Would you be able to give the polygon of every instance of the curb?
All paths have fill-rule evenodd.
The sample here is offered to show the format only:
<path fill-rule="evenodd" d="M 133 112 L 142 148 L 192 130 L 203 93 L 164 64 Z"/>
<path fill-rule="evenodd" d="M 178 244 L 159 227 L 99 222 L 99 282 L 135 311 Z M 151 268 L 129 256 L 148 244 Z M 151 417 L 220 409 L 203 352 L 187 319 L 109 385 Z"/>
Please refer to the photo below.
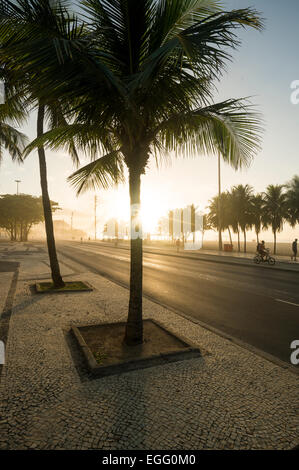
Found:
<path fill-rule="evenodd" d="M 270 269 L 276 271 L 292 272 L 299 273 L 299 268 L 298 270 L 281 267 L 277 267 L 277 265 L 271 267 L 266 265 L 259 265 L 258 267 L 250 263 L 251 260 L 248 260 L 248 264 L 243 258 L 241 261 L 235 261 L 229 260 L 227 261 L 223 259 L 212 259 L 204 258 L 205 255 L 196 254 L 195 256 L 190 256 L 182 254 L 178 254 L 163 252 L 158 253 L 153 251 L 143 250 L 146 252 L 152 254 L 160 254 L 165 256 L 169 256 L 187 259 L 199 260 L 200 261 L 211 262 L 236 266 L 237 265 L 245 266 L 250 267 L 257 269 L 257 268 Z M 209 255 L 216 258 L 219 255 Z"/>
<path fill-rule="evenodd" d="M 229 260 L 219 259 L 222 255 L 216 255 L 194 254 L 194 256 L 179 253 L 175 253 L 164 251 L 153 251 L 147 248 L 143 248 L 143 253 L 148 253 L 152 254 L 182 258 L 215 263 L 231 265 L 234 266 L 238 265 L 250 267 L 256 269 L 260 268 L 265 269 L 270 269 L 273 271 L 279 271 L 288 272 L 299 273 L 299 269 L 292 269 L 285 267 L 280 267 L 279 265 L 281 262 L 277 261 L 278 265 L 272 266 L 262 265 L 257 266 L 251 263 L 249 258 L 247 264 L 246 259 L 242 258 L 238 258 L 234 262 L 232 256 Z M 115 248 L 124 250 L 129 251 L 129 247 L 119 246 Z M 204 256 L 210 256 L 217 259 L 212 259 L 204 258 Z M 96 245 L 100 247 L 102 245 L 98 244 Z M 107 243 L 105 246 L 110 247 Z"/>

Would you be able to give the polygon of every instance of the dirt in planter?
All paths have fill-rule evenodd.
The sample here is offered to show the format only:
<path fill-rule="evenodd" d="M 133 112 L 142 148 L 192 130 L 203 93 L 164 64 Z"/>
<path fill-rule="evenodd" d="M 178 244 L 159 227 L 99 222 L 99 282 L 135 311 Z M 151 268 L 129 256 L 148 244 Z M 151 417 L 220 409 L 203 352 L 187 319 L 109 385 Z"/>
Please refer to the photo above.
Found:
<path fill-rule="evenodd" d="M 37 283 L 37 292 L 41 293 L 46 292 L 54 292 L 83 291 L 91 290 L 90 286 L 89 286 L 85 283 L 81 281 L 75 281 L 71 282 L 65 282 L 65 286 L 61 288 L 55 288 L 52 282 L 43 282 Z"/>
<path fill-rule="evenodd" d="M 144 320 L 144 340 L 143 344 L 132 346 L 128 346 L 123 342 L 125 331 L 125 323 L 106 324 L 82 327 L 79 327 L 80 332 L 95 358 L 100 365 L 110 365 L 125 361 L 126 362 L 131 360 L 144 359 L 154 355 L 174 353 L 174 352 L 185 351 L 190 347 L 185 343 L 150 320 Z"/>

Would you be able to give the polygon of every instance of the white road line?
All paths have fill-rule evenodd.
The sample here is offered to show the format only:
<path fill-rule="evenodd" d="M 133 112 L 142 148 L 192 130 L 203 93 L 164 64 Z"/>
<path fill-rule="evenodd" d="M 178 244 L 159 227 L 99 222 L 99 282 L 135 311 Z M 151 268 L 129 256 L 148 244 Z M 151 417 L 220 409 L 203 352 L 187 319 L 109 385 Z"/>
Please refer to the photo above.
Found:
<path fill-rule="evenodd" d="M 276 301 L 288 304 L 299 307 L 299 304 L 291 303 L 293 302 L 286 301 L 279 299 L 275 299 Z"/>

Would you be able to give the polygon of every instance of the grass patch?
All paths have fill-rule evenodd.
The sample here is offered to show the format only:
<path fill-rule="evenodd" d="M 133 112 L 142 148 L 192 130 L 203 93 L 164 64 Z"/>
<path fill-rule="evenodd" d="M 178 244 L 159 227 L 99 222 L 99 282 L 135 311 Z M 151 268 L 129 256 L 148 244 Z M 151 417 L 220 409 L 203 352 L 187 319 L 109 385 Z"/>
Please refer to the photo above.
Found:
<path fill-rule="evenodd" d="M 74 281 L 72 282 L 65 282 L 65 286 L 61 288 L 55 288 L 52 282 L 44 282 L 36 283 L 36 291 L 39 293 L 61 292 L 70 292 L 91 291 L 92 287 L 88 284 L 82 281 Z"/>
<path fill-rule="evenodd" d="M 98 364 L 104 363 L 103 362 L 107 357 L 107 353 L 103 351 L 105 350 L 100 350 L 96 352 L 95 351 L 94 356 L 95 358 Z"/>

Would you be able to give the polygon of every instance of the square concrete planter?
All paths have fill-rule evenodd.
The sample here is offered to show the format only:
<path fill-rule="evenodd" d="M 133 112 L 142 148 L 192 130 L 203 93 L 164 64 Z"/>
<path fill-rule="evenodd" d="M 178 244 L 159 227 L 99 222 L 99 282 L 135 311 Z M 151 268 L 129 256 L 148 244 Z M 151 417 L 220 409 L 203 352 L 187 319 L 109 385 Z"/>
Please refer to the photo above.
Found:
<path fill-rule="evenodd" d="M 123 339 L 125 330 L 125 322 L 115 323 L 104 323 L 96 325 L 74 326 L 72 328 L 73 333 L 83 354 L 90 372 L 97 377 L 101 377 L 155 366 L 183 360 L 201 357 L 201 353 L 198 347 L 192 344 L 187 340 L 181 336 L 175 335 L 167 330 L 161 324 L 156 321 L 147 319 L 143 321 L 144 329 L 144 344 L 135 346 L 128 346 L 123 343 Z"/>

